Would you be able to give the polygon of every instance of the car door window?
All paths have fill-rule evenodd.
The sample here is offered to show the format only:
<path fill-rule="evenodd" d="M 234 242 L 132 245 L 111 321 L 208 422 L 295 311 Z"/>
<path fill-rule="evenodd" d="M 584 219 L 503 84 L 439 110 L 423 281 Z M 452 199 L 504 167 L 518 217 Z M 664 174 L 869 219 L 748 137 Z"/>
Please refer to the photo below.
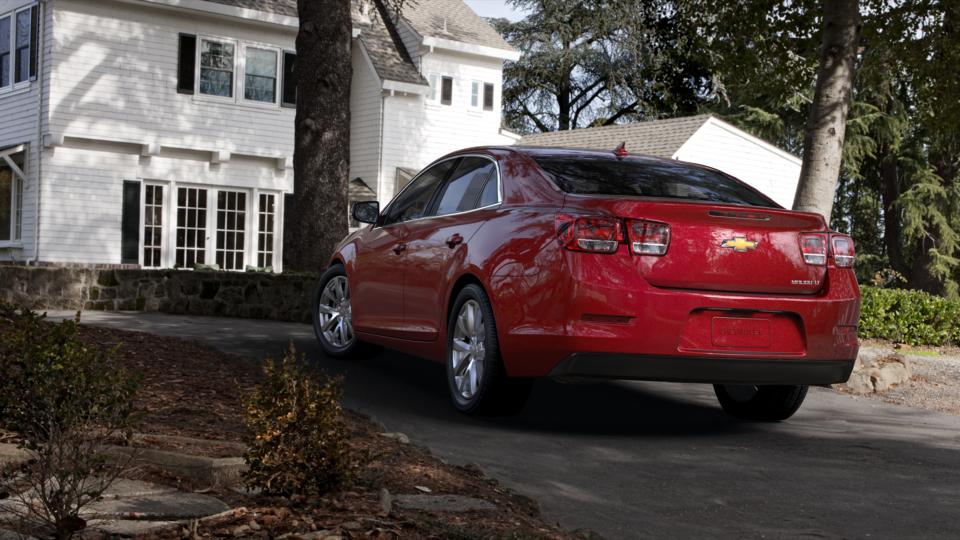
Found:
<path fill-rule="evenodd" d="M 472 210 L 478 207 L 482 192 L 491 179 L 496 183 L 496 165 L 488 159 L 476 157 L 466 157 L 459 164 L 444 187 L 434 214 L 439 216 Z"/>
<path fill-rule="evenodd" d="M 382 225 L 389 225 L 423 217 L 437 188 L 441 184 L 458 160 L 448 160 L 435 165 L 418 176 L 407 188 L 403 190 L 389 206 L 385 214 Z"/>

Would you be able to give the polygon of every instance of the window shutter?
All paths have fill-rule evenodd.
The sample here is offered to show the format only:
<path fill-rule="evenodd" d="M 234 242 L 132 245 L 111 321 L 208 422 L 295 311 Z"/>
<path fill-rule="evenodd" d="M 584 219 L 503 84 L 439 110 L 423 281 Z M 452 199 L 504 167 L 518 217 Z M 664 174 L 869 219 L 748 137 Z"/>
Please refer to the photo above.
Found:
<path fill-rule="evenodd" d="M 281 107 L 296 108 L 297 88 L 295 74 L 295 69 L 296 53 L 288 51 L 284 51 L 283 56 L 283 69 L 282 94 Z"/>
<path fill-rule="evenodd" d="M 177 91 L 183 94 L 194 94 L 195 78 L 196 46 L 196 36 L 188 34 L 179 34 L 178 84 Z"/>
<path fill-rule="evenodd" d="M 452 101 L 453 81 L 452 77 L 442 77 L 441 88 L 441 104 L 446 105 L 451 105 Z"/>
<path fill-rule="evenodd" d="M 483 110 L 493 110 L 494 106 L 494 85 L 490 83 L 484 83 L 483 104 Z"/>
<path fill-rule="evenodd" d="M 39 31 L 39 6 L 33 6 L 31 9 L 31 26 L 30 49 L 29 72 L 29 76 L 31 80 L 36 80 L 37 76 L 38 62 L 38 47 L 39 39 L 38 35 Z"/>
<path fill-rule="evenodd" d="M 123 190 L 121 236 L 121 264 L 137 264 L 139 260 L 139 251 L 140 237 L 139 233 L 140 223 L 140 181 L 124 181 Z"/>

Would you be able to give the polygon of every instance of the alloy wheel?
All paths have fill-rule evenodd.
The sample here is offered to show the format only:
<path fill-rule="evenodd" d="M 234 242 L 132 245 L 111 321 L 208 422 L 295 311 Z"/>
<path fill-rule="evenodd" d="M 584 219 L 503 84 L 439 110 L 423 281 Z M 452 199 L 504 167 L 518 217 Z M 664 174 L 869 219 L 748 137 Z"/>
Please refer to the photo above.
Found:
<path fill-rule="evenodd" d="M 348 283 L 345 276 L 340 275 L 330 279 L 324 287 L 317 307 L 320 324 L 320 330 L 325 340 L 334 347 L 341 349 L 350 346 L 356 338 L 352 325 L 352 314 Z"/>
<path fill-rule="evenodd" d="M 456 324 L 454 328 L 450 360 L 454 378 L 454 383 L 456 390 L 462 398 L 469 400 L 475 396 L 482 381 L 486 351 L 485 344 L 485 330 L 483 312 L 478 302 L 472 299 L 466 301 L 462 306 L 456 319 Z"/>

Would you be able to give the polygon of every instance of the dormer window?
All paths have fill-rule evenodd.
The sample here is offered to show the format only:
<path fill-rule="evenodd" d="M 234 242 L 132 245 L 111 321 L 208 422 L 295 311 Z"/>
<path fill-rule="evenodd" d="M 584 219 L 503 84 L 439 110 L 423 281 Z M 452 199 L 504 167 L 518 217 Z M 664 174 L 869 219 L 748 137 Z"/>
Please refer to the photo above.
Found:
<path fill-rule="evenodd" d="M 233 43 L 201 39 L 199 90 L 200 94 L 229 98 L 233 97 L 233 90 L 235 47 Z"/>

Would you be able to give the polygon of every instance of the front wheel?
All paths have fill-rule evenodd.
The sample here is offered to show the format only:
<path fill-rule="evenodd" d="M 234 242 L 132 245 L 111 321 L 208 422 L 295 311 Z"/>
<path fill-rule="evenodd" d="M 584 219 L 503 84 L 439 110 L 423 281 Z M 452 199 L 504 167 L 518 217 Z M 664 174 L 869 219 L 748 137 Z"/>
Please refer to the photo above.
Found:
<path fill-rule="evenodd" d="M 715 392 L 720 403 L 725 412 L 735 417 L 751 421 L 774 422 L 784 420 L 792 416 L 802 405 L 808 390 L 808 386 L 780 385 L 714 385 Z"/>
<path fill-rule="evenodd" d="M 349 286 L 345 270 L 342 265 L 337 264 L 329 268 L 321 277 L 312 304 L 312 317 L 315 334 L 325 354 L 334 357 L 342 357 L 351 353 L 357 345 L 357 341 L 352 322 L 352 310 Z"/>
<path fill-rule="evenodd" d="M 532 387 L 532 380 L 508 377 L 501 357 L 495 321 L 491 305 L 487 296 L 481 287 L 473 283 L 463 288 L 455 299 L 447 327 L 447 359 L 446 366 L 448 384 L 453 403 L 457 409 L 466 414 L 513 414 L 523 408 Z"/>

